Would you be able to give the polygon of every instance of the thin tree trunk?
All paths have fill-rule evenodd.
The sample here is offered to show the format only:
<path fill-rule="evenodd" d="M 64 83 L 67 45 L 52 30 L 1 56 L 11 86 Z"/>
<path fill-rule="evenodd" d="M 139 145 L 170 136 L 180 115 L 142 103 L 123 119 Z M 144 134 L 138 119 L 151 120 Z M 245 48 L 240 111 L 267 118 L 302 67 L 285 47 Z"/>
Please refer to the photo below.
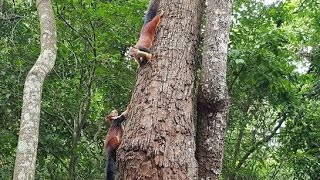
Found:
<path fill-rule="evenodd" d="M 85 95 L 85 99 L 80 102 L 79 108 L 78 115 L 74 121 L 73 132 L 71 148 L 70 152 L 69 171 L 69 179 L 71 180 L 75 180 L 79 178 L 77 171 L 78 159 L 79 155 L 77 151 L 79 142 L 81 137 L 81 131 L 83 128 L 83 126 L 88 115 L 90 109 L 91 99 L 91 86 L 92 80 L 93 79 L 89 78 L 90 84 L 87 88 L 86 90 L 88 91 Z"/>
<path fill-rule="evenodd" d="M 230 17 L 232 6 L 232 0 L 208 0 L 207 2 L 205 31 L 201 78 L 199 95 L 197 109 L 198 109 L 197 126 L 197 156 L 199 171 L 199 179 L 210 179 L 214 180 L 219 178 L 222 166 L 223 152 L 225 133 L 227 121 L 228 101 L 228 95 L 226 81 L 227 57 L 227 48 L 229 36 L 229 27 L 231 19 Z"/>
<path fill-rule="evenodd" d="M 70 152 L 70 156 L 69 167 L 68 171 L 70 180 L 75 180 L 80 178 L 79 174 L 77 171 L 78 162 L 79 156 L 78 149 L 79 141 L 80 141 L 82 137 L 81 133 L 83 129 L 85 123 L 90 111 L 91 100 L 92 92 L 92 88 L 94 80 L 95 70 L 97 63 L 97 53 L 96 48 L 93 48 L 91 53 L 93 54 L 93 62 L 89 63 L 87 69 L 88 73 L 87 74 L 85 69 L 81 69 L 81 74 L 79 86 L 79 89 L 82 89 L 84 91 L 79 102 L 78 115 L 74 118 L 73 123 L 73 127 L 72 142 Z M 93 41 L 92 42 L 92 46 L 90 43 L 90 47 L 96 47 L 96 34 L 93 22 L 91 21 L 90 20 L 90 25 L 92 29 L 92 36 Z M 90 52 L 88 48 L 87 52 Z"/>
<path fill-rule="evenodd" d="M 194 116 L 194 97 L 195 63 L 199 41 L 200 27 L 204 1 L 202 0 L 191 0 L 187 1 L 173 0 L 171 1 L 160 1 L 160 9 L 164 10 L 164 15 L 159 26 L 155 46 L 152 50 L 154 59 L 151 65 L 142 66 L 138 72 L 136 85 L 132 95 L 131 103 L 131 110 L 126 125 L 124 135 L 124 140 L 118 152 L 119 179 L 150 179 L 154 180 L 163 179 L 197 179 L 197 164 L 195 158 L 195 131 L 193 122 Z"/>
<path fill-rule="evenodd" d="M 40 21 L 41 37 L 40 35 L 41 52 L 35 64 L 28 74 L 25 82 L 23 99 L 23 103 L 21 117 L 21 121 L 19 137 L 14 172 L 13 180 L 25 180 L 34 179 L 38 141 L 39 131 L 40 112 L 42 88 L 45 77 L 50 72 L 54 65 L 57 51 L 57 42 L 55 22 L 51 2 L 51 0 L 37 0 L 37 10 Z"/>
<path fill-rule="evenodd" d="M 250 106 L 250 101 L 251 103 L 250 96 L 249 95 L 248 99 L 244 105 L 243 110 L 242 110 L 244 114 L 245 114 L 243 119 L 240 120 L 239 125 L 239 134 L 238 134 L 236 143 L 234 149 L 233 157 L 231 166 L 232 170 L 228 175 L 229 180 L 233 180 L 236 179 L 237 171 L 235 171 L 235 169 L 238 159 L 238 157 L 241 151 L 241 145 L 242 141 L 245 131 L 248 121 L 248 113 Z"/>
<path fill-rule="evenodd" d="M 235 180 L 238 171 L 235 171 L 235 169 L 238 159 L 238 157 L 241 151 L 241 144 L 244 134 L 245 129 L 247 125 L 248 120 L 245 120 L 240 122 L 239 131 L 239 135 L 238 133 L 237 139 L 234 150 L 232 162 L 231 166 L 232 168 L 232 173 L 231 171 L 228 175 L 229 180 Z"/>
<path fill-rule="evenodd" d="M 83 96 L 84 98 L 80 100 L 78 112 L 78 114 L 74 120 L 73 125 L 72 143 L 70 152 L 69 173 L 69 179 L 74 180 L 79 178 L 77 171 L 78 152 L 77 151 L 79 142 L 81 138 L 81 131 L 83 128 L 85 121 L 88 116 L 90 108 L 91 101 L 91 97 L 92 93 L 91 92 L 93 81 L 96 61 L 95 60 L 92 67 L 90 67 L 88 78 L 87 76 L 82 78 L 87 78 L 84 82 L 80 82 L 79 88 L 82 87 L 85 91 L 84 95 Z M 95 52 L 94 55 L 96 55 Z"/>

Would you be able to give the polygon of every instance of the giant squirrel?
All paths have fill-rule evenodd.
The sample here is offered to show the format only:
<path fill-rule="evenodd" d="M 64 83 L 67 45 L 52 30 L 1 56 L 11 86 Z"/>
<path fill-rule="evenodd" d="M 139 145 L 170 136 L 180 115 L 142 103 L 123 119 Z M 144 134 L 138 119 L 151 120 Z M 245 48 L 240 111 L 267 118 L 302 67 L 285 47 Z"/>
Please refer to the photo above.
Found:
<path fill-rule="evenodd" d="M 158 25 L 163 14 L 163 13 L 162 9 L 158 14 L 158 11 L 160 0 L 151 0 L 146 14 L 145 15 L 144 20 L 144 24 L 141 30 L 139 39 L 137 43 L 132 47 L 129 50 L 129 55 L 135 58 L 136 61 L 138 62 L 139 66 L 143 65 L 150 61 L 151 61 L 152 55 L 150 51 L 150 49 L 152 46 L 157 28 Z"/>
<path fill-rule="evenodd" d="M 116 151 L 119 147 L 122 141 L 123 129 L 123 127 L 121 123 L 125 120 L 130 107 L 131 106 L 128 106 L 125 112 L 118 116 L 118 112 L 117 110 L 113 110 L 105 119 L 105 121 L 109 123 L 110 125 L 108 132 L 105 139 L 105 146 L 107 159 L 106 170 L 106 180 L 113 180 L 115 179 L 116 155 Z"/>

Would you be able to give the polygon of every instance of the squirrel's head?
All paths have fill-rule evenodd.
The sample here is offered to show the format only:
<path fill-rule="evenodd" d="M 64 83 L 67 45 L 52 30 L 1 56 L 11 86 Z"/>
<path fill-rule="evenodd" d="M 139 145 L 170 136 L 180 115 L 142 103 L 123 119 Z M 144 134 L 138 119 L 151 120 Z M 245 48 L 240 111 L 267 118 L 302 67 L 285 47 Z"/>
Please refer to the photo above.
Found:
<path fill-rule="evenodd" d="M 130 47 L 128 54 L 132 57 L 134 57 L 139 51 L 139 49 L 133 46 L 134 47 Z"/>
<path fill-rule="evenodd" d="M 111 123 L 113 121 L 113 117 L 117 117 L 118 115 L 118 111 L 116 110 L 115 110 L 111 111 L 111 113 L 107 116 L 105 117 L 105 121 Z"/>

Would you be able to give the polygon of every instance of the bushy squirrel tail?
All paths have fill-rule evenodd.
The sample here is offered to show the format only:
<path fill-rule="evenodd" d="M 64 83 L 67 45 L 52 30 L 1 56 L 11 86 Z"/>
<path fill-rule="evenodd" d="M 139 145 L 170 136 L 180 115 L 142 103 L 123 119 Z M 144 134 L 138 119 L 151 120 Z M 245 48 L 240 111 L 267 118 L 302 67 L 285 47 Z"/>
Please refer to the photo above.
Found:
<path fill-rule="evenodd" d="M 116 149 L 115 149 L 111 147 L 107 147 L 107 157 L 106 172 L 106 176 L 105 180 L 113 180 L 115 179 L 116 163 Z"/>
<path fill-rule="evenodd" d="M 145 25 L 153 19 L 157 14 L 159 8 L 160 0 L 150 0 L 149 6 L 146 15 L 145 13 L 144 21 L 144 25 Z"/>

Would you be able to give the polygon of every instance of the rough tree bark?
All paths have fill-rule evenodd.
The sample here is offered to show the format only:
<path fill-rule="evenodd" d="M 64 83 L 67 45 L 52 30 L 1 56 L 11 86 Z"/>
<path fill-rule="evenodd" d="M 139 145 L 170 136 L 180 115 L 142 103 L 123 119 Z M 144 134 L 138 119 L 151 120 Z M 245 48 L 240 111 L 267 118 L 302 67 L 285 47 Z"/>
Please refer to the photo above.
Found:
<path fill-rule="evenodd" d="M 200 27 L 204 1 L 202 0 L 173 0 L 171 1 L 160 1 L 160 9 L 164 9 L 164 15 L 158 28 L 158 32 L 154 47 L 152 50 L 154 57 L 152 64 L 148 64 L 140 68 L 138 72 L 136 85 L 132 95 L 131 103 L 131 109 L 126 125 L 124 135 L 124 140 L 119 150 L 117 159 L 119 172 L 119 179 L 150 179 L 154 180 L 161 179 L 197 179 L 197 163 L 195 159 L 195 133 L 193 121 L 194 115 L 194 92 L 195 70 L 195 63 L 199 41 Z"/>
<path fill-rule="evenodd" d="M 214 180 L 219 178 L 221 171 L 223 155 L 224 140 L 227 121 L 228 101 L 228 95 L 226 81 L 227 57 L 227 48 L 229 36 L 229 27 L 231 20 L 230 16 L 232 7 L 232 0 L 207 0 L 206 19 L 203 55 L 201 77 L 200 87 L 197 108 L 197 151 L 196 155 L 198 162 L 198 171 L 199 179 L 209 179 Z"/>
<path fill-rule="evenodd" d="M 54 65 L 57 52 L 57 42 L 55 22 L 52 7 L 51 0 L 37 0 L 37 9 L 40 22 L 41 35 L 40 36 L 41 52 L 36 62 L 28 74 L 25 83 L 23 95 L 23 104 L 22 108 L 20 129 L 14 171 L 14 180 L 25 180 L 34 179 L 38 141 L 39 131 L 40 112 L 42 88 L 45 77 L 50 72 Z"/>

